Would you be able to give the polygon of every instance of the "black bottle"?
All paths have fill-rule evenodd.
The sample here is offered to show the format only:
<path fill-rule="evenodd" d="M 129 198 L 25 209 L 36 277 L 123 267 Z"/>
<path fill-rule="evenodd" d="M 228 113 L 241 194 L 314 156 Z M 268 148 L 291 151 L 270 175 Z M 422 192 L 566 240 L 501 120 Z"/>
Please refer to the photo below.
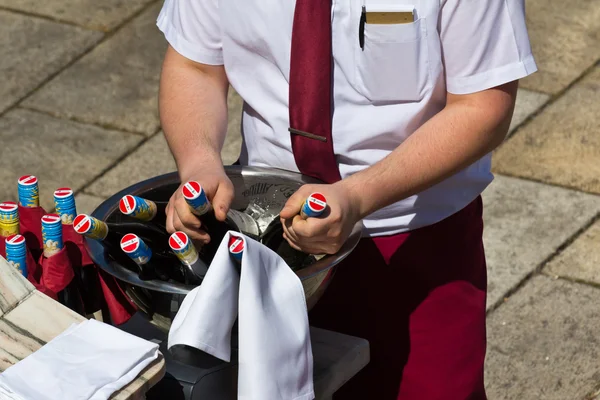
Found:
<path fill-rule="evenodd" d="M 143 280 L 155 279 L 157 278 L 164 281 L 168 281 L 172 279 L 180 282 L 185 279 L 179 260 L 172 254 L 160 254 L 154 253 L 150 247 L 145 243 L 143 239 L 132 233 L 128 233 L 123 236 L 120 242 L 120 246 L 123 252 L 132 260 L 136 263 L 139 269 L 139 277 Z"/>

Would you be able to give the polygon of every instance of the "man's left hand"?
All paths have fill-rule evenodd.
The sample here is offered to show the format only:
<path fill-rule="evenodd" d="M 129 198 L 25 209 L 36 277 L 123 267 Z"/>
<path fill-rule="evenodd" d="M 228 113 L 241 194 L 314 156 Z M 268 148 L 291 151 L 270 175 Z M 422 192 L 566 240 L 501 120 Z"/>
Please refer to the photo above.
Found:
<path fill-rule="evenodd" d="M 284 231 L 284 237 L 294 249 L 311 254 L 333 254 L 340 250 L 350 234 L 355 224 L 360 220 L 358 199 L 340 181 L 334 184 L 312 185 L 304 185 L 289 198 L 281 212 L 280 216 Z M 314 192 L 319 192 L 325 196 L 327 203 L 327 207 L 324 213 L 318 217 L 310 217 L 305 220 L 300 215 L 300 211 L 306 199 Z"/>

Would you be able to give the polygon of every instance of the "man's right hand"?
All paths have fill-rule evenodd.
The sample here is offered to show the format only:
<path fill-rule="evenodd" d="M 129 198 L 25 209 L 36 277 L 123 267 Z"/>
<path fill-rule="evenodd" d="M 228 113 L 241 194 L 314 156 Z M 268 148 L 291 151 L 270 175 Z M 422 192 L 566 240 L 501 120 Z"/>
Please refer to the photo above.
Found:
<path fill-rule="evenodd" d="M 234 196 L 234 188 L 232 182 L 226 174 L 222 165 L 196 168 L 196 172 L 188 174 L 174 194 L 172 195 L 166 208 L 166 228 L 169 233 L 177 231 L 184 231 L 189 237 L 200 245 L 208 243 L 210 239 L 209 235 L 203 230 L 200 219 L 192 213 L 182 193 L 182 188 L 185 183 L 191 180 L 199 182 L 212 205 L 216 218 L 220 221 L 224 221 Z"/>

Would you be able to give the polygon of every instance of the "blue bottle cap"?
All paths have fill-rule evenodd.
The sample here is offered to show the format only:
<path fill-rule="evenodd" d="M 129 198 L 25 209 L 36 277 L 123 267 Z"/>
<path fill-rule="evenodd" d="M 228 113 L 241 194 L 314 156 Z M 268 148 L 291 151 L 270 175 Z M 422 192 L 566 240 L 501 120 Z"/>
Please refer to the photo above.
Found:
<path fill-rule="evenodd" d="M 24 207 L 39 207 L 39 191 L 38 180 L 36 176 L 30 175 L 26 175 L 19 178 L 18 183 L 18 191 L 19 203 Z"/>
<path fill-rule="evenodd" d="M 10 265 L 11 265 L 20 271 L 20 272 L 25 278 L 28 275 L 26 261 L 27 250 L 25 237 L 19 234 L 15 234 L 5 239 L 6 253 L 6 258 Z"/>
<path fill-rule="evenodd" d="M 63 239 L 61 218 L 56 214 L 47 214 L 42 217 L 42 233 L 44 252 L 44 256 L 49 257 L 59 252 L 63 247 Z"/>
<path fill-rule="evenodd" d="M 190 207 L 193 213 L 200 216 L 206 213 L 211 209 L 211 205 L 202 187 L 198 182 L 194 181 L 189 181 L 183 186 L 182 191 L 184 197 L 186 201 Z"/>
<path fill-rule="evenodd" d="M 141 238 L 134 234 L 130 233 L 123 236 L 120 242 L 120 246 L 125 253 L 137 263 L 141 265 L 149 262 L 152 256 L 152 251 Z"/>
<path fill-rule="evenodd" d="M 69 188 L 58 188 L 54 193 L 55 206 L 56 212 L 61 218 L 62 224 L 67 225 L 71 225 L 76 216 L 77 215 L 73 190 Z"/>

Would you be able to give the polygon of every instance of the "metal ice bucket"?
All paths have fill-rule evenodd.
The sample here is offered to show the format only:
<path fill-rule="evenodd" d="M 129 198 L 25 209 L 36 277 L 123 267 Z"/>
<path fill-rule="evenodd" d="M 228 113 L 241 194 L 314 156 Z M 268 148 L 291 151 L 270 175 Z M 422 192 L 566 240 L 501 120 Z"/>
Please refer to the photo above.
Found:
<path fill-rule="evenodd" d="M 186 294 L 195 287 L 176 282 L 157 280 L 141 280 L 133 270 L 125 267 L 117 260 L 123 260 L 123 254 L 111 254 L 103 243 L 92 239 L 87 239 L 86 244 L 92 258 L 96 265 L 119 280 L 134 303 L 145 313 L 168 326 L 176 313 Z M 235 197 L 231 208 L 244 212 L 250 204 L 256 204 L 267 211 L 263 214 L 273 221 L 271 227 L 280 225 L 278 216 L 287 199 L 305 183 L 321 183 L 317 180 L 300 174 L 278 169 L 234 166 L 226 166 L 225 169 L 235 188 Z M 350 254 L 360 240 L 362 223 L 357 223 L 348 239 L 338 253 L 326 256 L 306 267 L 295 271 L 303 284 L 308 310 L 312 309 L 324 293 L 334 275 L 337 265 Z M 122 190 L 103 202 L 92 214 L 96 218 L 109 222 L 120 222 L 128 219 L 118 211 L 118 202 L 126 193 L 157 201 L 167 201 L 181 183 L 176 172 L 159 176 L 140 182 Z M 258 240 L 271 247 L 269 241 L 282 240 L 279 231 L 275 230 L 276 234 L 261 234 Z M 208 266 L 211 260 L 204 260 Z"/>

